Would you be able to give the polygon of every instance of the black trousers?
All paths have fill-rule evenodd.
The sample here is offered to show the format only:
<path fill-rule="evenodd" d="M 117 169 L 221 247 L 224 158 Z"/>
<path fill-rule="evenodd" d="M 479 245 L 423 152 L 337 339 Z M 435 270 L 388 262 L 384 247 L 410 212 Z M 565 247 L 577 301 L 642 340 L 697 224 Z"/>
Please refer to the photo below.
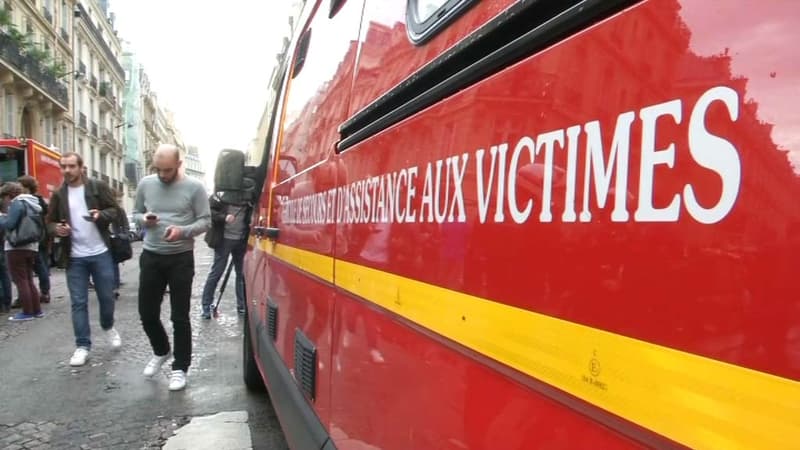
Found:
<path fill-rule="evenodd" d="M 140 271 L 138 305 L 142 326 L 150 341 L 154 354 L 160 356 L 166 355 L 170 350 L 169 340 L 160 318 L 161 306 L 166 287 L 169 286 L 170 292 L 171 321 L 173 325 L 174 355 L 172 369 L 187 371 L 191 362 L 191 346 L 190 302 L 194 269 L 194 255 L 192 251 L 170 255 L 158 254 L 144 249 L 140 258 Z"/>

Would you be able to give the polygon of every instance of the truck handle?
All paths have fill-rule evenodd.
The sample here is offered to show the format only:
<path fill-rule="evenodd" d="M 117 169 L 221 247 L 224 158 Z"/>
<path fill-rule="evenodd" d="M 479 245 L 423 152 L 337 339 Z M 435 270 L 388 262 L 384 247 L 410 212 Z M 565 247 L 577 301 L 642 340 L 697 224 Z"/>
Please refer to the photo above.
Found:
<path fill-rule="evenodd" d="M 275 227 L 271 227 L 255 226 L 254 231 L 257 238 L 265 238 L 272 240 L 277 240 L 279 235 L 279 229 Z"/>

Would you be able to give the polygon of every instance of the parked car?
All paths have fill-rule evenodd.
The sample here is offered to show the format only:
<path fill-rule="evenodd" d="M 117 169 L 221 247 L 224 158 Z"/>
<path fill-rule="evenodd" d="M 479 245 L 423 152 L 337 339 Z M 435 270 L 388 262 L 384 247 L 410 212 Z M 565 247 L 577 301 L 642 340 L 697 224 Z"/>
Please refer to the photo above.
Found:
<path fill-rule="evenodd" d="M 127 216 L 129 225 L 129 232 L 131 241 L 143 240 L 143 237 L 141 227 L 134 221 L 134 217 L 131 213 Z"/>

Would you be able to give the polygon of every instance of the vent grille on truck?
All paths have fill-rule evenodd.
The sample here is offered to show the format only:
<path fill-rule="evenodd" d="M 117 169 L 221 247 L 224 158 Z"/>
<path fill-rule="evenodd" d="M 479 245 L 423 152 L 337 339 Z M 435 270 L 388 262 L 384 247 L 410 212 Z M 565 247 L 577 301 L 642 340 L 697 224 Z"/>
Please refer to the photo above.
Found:
<path fill-rule="evenodd" d="M 268 299 L 267 308 L 268 308 L 267 315 L 267 328 L 268 334 L 274 342 L 277 338 L 278 314 L 278 306 Z"/>
<path fill-rule="evenodd" d="M 295 377 L 304 393 L 313 401 L 315 397 L 316 367 L 316 349 L 312 342 L 298 329 L 295 336 L 294 364 L 295 368 Z"/>

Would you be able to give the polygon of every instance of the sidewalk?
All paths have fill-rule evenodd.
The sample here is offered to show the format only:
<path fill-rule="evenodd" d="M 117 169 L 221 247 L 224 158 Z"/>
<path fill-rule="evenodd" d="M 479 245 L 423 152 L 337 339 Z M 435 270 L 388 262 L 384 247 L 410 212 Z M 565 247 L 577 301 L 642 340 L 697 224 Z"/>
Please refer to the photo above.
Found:
<path fill-rule="evenodd" d="M 171 392 L 167 389 L 169 364 L 154 379 L 147 379 L 140 373 L 153 352 L 139 322 L 137 302 L 139 242 L 134 245 L 134 259 L 121 265 L 122 293 L 116 304 L 115 325 L 124 340 L 120 351 L 113 351 L 99 328 L 96 297 L 91 291 L 89 307 L 93 346 L 89 361 L 84 367 L 72 368 L 67 362 L 75 349 L 64 270 L 53 270 L 51 274 L 51 303 L 43 305 L 46 317 L 28 322 L 9 322 L 6 315 L 0 316 L 0 400 L 0 448 L 7 449 L 127 449 L 160 448 L 176 431 L 196 417 L 232 411 L 248 413 L 246 425 L 252 432 L 253 448 L 283 449 L 287 447 L 267 396 L 251 394 L 243 385 L 241 373 L 241 329 L 243 324 L 236 313 L 232 289 L 226 289 L 220 309 L 220 318 L 211 321 L 201 319 L 200 294 L 214 254 L 198 239 L 195 252 L 195 276 L 192 301 L 193 358 L 186 391 Z M 207 442 L 224 442 L 227 438 L 225 426 L 213 426 L 214 435 L 206 437 Z M 169 302 L 165 299 L 162 309 L 162 320 L 172 341 L 172 332 L 169 317 Z"/>

